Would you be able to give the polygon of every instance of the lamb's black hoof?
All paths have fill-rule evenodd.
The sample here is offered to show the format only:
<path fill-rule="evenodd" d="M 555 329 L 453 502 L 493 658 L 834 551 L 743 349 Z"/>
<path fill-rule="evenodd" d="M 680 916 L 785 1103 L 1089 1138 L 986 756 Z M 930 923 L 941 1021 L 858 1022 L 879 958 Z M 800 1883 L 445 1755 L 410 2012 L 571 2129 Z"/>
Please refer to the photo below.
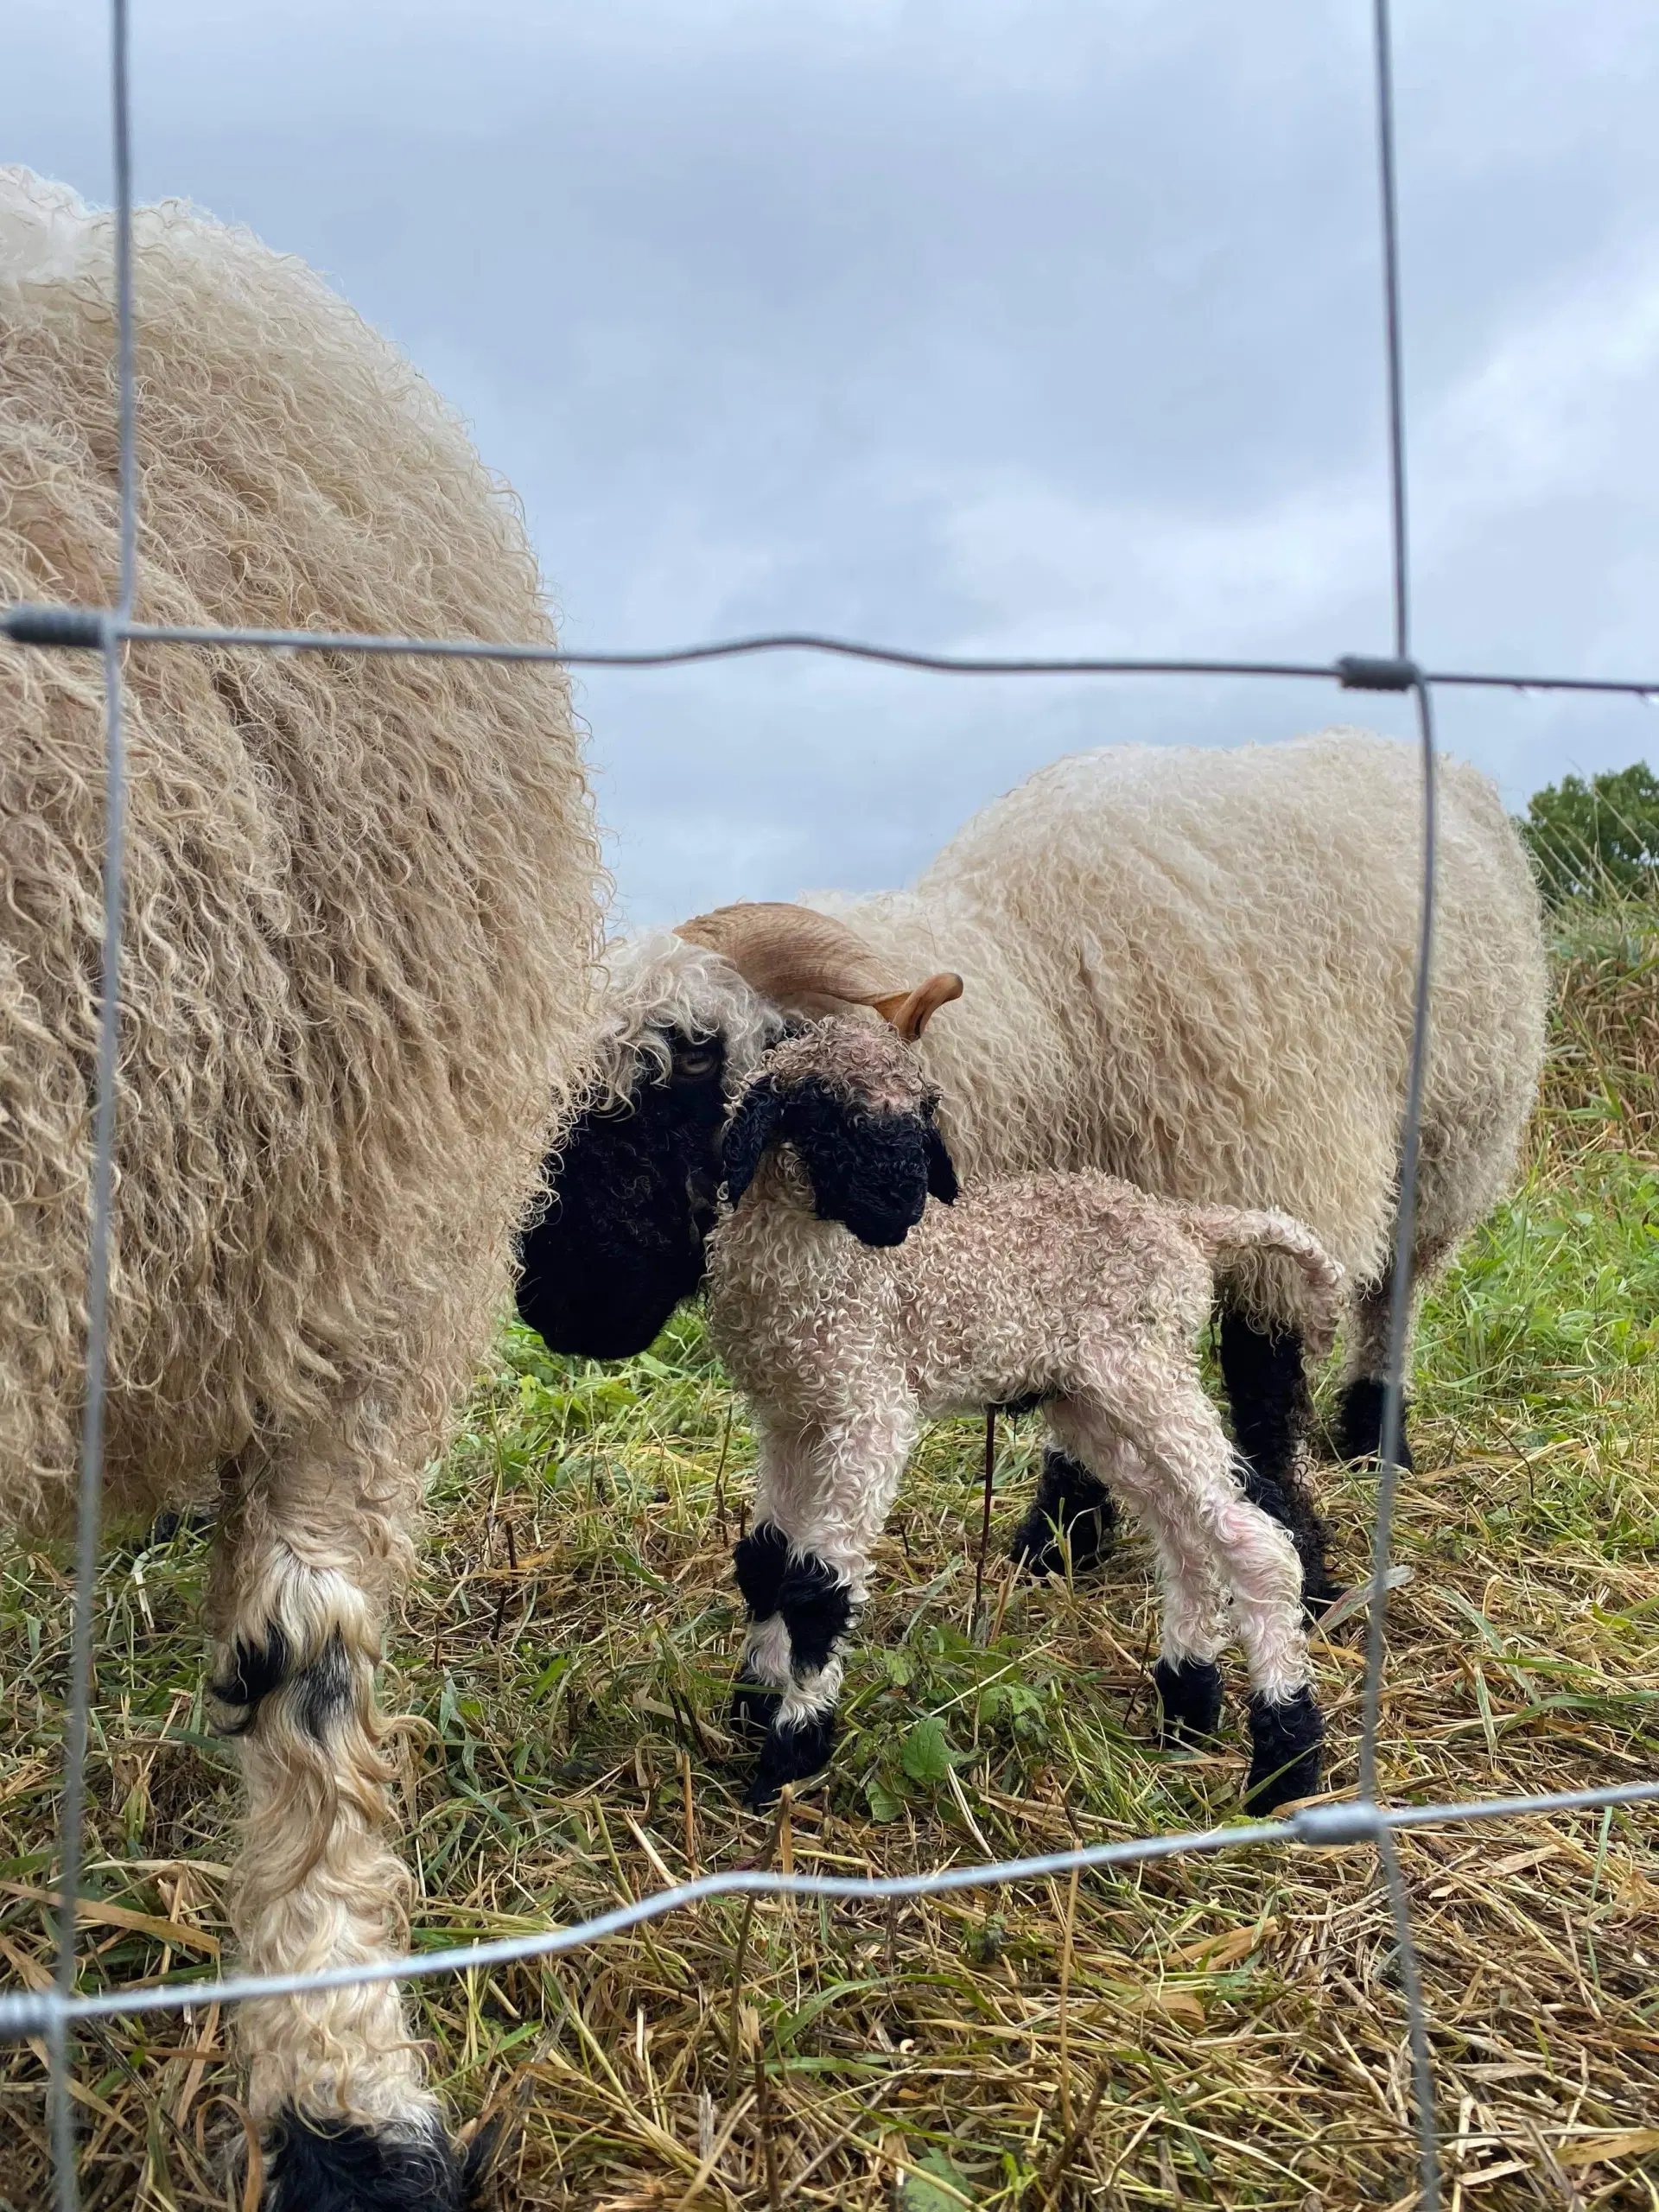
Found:
<path fill-rule="evenodd" d="M 1344 1392 L 1337 1424 L 1338 1448 L 1344 1461 L 1351 1462 L 1378 1459 L 1381 1452 L 1384 1386 L 1380 1379 L 1359 1377 L 1349 1384 Z M 1413 1471 L 1414 1465 L 1402 1410 L 1402 1420 L 1399 1464 L 1403 1471 Z"/>
<path fill-rule="evenodd" d="M 495 2145 L 493 2131 L 485 2131 L 463 2158 L 436 2128 L 403 2133 L 298 2113 L 291 2107 L 281 2113 L 268 2134 L 264 2153 L 265 2181 L 261 2212 L 467 2212 L 488 2173 Z"/>
<path fill-rule="evenodd" d="M 1223 1701 L 1222 1678 L 1217 1664 L 1185 1659 L 1173 1662 L 1160 1659 L 1153 1669 L 1160 1702 L 1160 1742 L 1166 1747 L 1192 1747 L 1214 1738 L 1217 1732 Z"/>
<path fill-rule="evenodd" d="M 740 1672 L 734 1682 L 728 1714 L 731 1732 L 741 1740 L 759 1742 L 770 1734 L 776 1715 L 781 1693 L 776 1688 L 762 1683 L 746 1671 Z"/>
<path fill-rule="evenodd" d="M 1104 1562 L 1113 1549 L 1118 1522 L 1116 1504 L 1099 1480 L 1077 1462 L 1052 1449 L 1046 1452 L 1036 1497 L 1015 1531 L 1008 1550 L 1012 1559 L 1033 1575 L 1043 1577 L 1065 1572 L 1066 1547 L 1059 1541 L 1062 1533 L 1068 1542 L 1073 1575 L 1090 1573 Z"/>
<path fill-rule="evenodd" d="M 1245 1810 L 1260 1817 L 1268 1815 L 1287 1802 L 1315 1795 L 1319 1789 L 1324 1721 L 1310 1690 L 1304 1687 L 1281 1700 L 1270 1700 L 1262 1693 L 1253 1693 L 1248 1702 L 1252 1755 L 1244 1797 Z"/>
<path fill-rule="evenodd" d="M 791 1725 L 774 1726 L 769 1732 L 745 1796 L 744 1803 L 749 1810 L 764 1810 L 776 1802 L 785 1784 L 799 1782 L 817 1774 L 829 1764 L 836 1732 L 836 1715 L 831 1710 Z"/>

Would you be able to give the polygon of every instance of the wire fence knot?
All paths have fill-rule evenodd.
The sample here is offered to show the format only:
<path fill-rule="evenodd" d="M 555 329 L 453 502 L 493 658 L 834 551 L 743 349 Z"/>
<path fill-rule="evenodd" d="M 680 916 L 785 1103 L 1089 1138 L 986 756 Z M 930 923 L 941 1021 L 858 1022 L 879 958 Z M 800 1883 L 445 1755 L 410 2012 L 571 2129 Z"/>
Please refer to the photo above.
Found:
<path fill-rule="evenodd" d="M 17 2044 L 34 2037 L 48 2035 L 59 2026 L 61 2018 L 61 2000 L 56 1990 L 41 1992 L 29 1991 L 0 1992 L 0 2044 Z"/>
<path fill-rule="evenodd" d="M 1382 1809 L 1369 1799 L 1363 1799 L 1307 1807 L 1293 1814 L 1289 1821 L 1297 1842 L 1316 1848 L 1338 1847 L 1360 1842 L 1378 1840 L 1387 1831 L 1389 1823 Z"/>
<path fill-rule="evenodd" d="M 0 612 L 0 626 L 15 643 L 32 645 L 99 649 L 105 645 L 109 617 L 105 610 L 54 604 L 17 602 Z"/>
<path fill-rule="evenodd" d="M 1422 673 L 1415 662 L 1408 658 L 1357 655 L 1339 656 L 1334 666 L 1341 688 L 1402 693 L 1412 690 L 1422 683 Z"/>

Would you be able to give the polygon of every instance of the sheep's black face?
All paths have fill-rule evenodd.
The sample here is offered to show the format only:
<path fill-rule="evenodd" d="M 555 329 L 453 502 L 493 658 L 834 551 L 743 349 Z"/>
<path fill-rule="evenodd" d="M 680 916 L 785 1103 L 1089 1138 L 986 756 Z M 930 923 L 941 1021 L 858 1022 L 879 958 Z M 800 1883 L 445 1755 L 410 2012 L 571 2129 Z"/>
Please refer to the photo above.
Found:
<path fill-rule="evenodd" d="M 929 1111 L 884 1112 L 854 1105 L 823 1079 L 814 1077 L 782 1090 L 764 1076 L 746 1094 L 728 1132 L 723 1157 L 730 1198 L 734 1205 L 746 1191 L 764 1152 L 775 1141 L 788 1141 L 799 1155 L 811 1182 L 817 1217 L 841 1222 L 863 1243 L 878 1248 L 897 1247 L 922 1219 L 929 1195 L 953 1203 L 958 1187 L 949 1154 Z"/>
<path fill-rule="evenodd" d="M 547 1215 L 522 1238 L 518 1312 L 555 1352 L 601 1358 L 626 1357 L 648 1348 L 679 1301 L 697 1291 L 704 1274 L 704 1238 L 714 1223 L 725 1103 L 722 1084 L 725 1053 L 721 1039 L 694 1039 L 677 1032 L 672 1035 L 673 1066 L 668 1077 L 639 1084 L 630 1109 L 586 1114 L 578 1121 L 562 1155 Z"/>

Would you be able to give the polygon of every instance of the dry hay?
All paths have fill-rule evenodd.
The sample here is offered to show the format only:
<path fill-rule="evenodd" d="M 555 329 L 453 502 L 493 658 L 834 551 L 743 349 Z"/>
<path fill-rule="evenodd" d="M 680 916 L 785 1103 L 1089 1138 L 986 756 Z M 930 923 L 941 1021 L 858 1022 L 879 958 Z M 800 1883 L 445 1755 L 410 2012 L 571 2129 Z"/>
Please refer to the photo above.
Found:
<path fill-rule="evenodd" d="M 1315 1855 L 1278 1848 L 887 1908 L 721 1900 L 568 1960 L 424 1988 L 425 2024 L 459 2111 L 516 2122 L 502 2202 L 621 2212 L 679 2206 L 1017 2207 L 1410 2205 L 1414 2201 L 1397 1958 L 1369 1848 Z M 750 1446 L 694 1322 L 618 1370 L 551 1361 L 515 1333 L 436 1484 L 432 1553 L 397 1645 L 389 1697 L 418 1716 L 399 1739 L 404 1806 L 423 1878 L 422 1946 L 567 1922 L 702 1870 L 765 1863 L 880 1874 L 1236 1819 L 1243 1753 L 1173 1758 L 1149 1748 L 1149 1584 L 1132 1554 L 1095 1586 L 1043 1589 L 994 1580 L 989 1645 L 969 1638 L 980 1431 L 964 1421 L 931 1432 L 881 1555 L 833 1774 L 777 1821 L 736 1810 L 741 1770 L 718 1721 L 739 1637 L 729 1569 Z M 1659 1771 L 1658 1170 L 1630 1141 L 1640 1114 L 1592 1113 L 1582 1060 L 1558 1063 L 1531 1176 L 1435 1302 L 1418 1379 L 1420 1474 L 1403 1485 L 1396 1549 L 1414 1576 L 1392 1599 L 1381 1768 L 1389 1794 L 1414 1800 L 1569 1789 Z M 1413 1833 L 1401 1840 L 1430 2006 L 1449 2208 L 1659 2206 L 1659 1876 L 1655 1815 L 1641 1811 Z M 88 1983 L 214 1970 L 232 1791 L 228 1755 L 204 1732 L 197 1613 L 204 1541 L 188 1533 L 110 1558 L 101 1587 Z M 221 2017 L 213 2011 L 89 2031 L 79 2070 L 88 2208 L 234 2205 L 220 2160 L 241 2133 Z M 0 1777 L 0 1959 L 20 1981 L 45 1978 L 67 1618 L 63 1559 L 0 1560 L 0 1656 L 10 1710 Z M 1560 1031 L 1569 1057 L 1596 1039 L 1604 1096 L 1621 1106 L 1653 1065 L 1625 1065 L 1608 1040 L 1656 1033 L 1652 940 L 1615 984 L 1598 963 L 1567 970 Z M 17 2053 L 0 2077 L 0 2198 L 22 2212 L 44 2193 L 40 2055 Z M 1341 1790 L 1352 1789 L 1364 1623 L 1352 1617 L 1318 1651 Z M 1371 1479 L 1332 1470 L 1326 1489 L 1347 1573 L 1362 1573 Z M 1003 1429 L 998 1529 L 1024 1500 L 1038 1427 Z"/>

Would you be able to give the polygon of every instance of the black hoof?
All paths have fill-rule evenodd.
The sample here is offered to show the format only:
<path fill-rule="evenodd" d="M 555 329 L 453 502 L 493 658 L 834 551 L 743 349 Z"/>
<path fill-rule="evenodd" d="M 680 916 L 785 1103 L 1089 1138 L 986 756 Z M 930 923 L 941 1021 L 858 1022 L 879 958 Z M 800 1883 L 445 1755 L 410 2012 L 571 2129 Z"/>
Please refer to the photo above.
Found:
<path fill-rule="evenodd" d="M 1245 1810 L 1258 1816 L 1266 1815 L 1287 1802 L 1314 1795 L 1319 1789 L 1321 1770 L 1320 1747 L 1325 1732 L 1323 1719 L 1309 1689 L 1302 1688 L 1286 1699 L 1274 1702 L 1261 1693 L 1252 1694 L 1248 1704 L 1252 1755 L 1244 1797 Z"/>
<path fill-rule="evenodd" d="M 149 1529 L 146 1541 L 149 1547 L 158 1547 L 170 1542 L 182 1529 L 194 1535 L 212 1533 L 216 1525 L 216 1516 L 210 1508 L 191 1508 L 182 1512 L 166 1510 L 156 1516 Z"/>
<path fill-rule="evenodd" d="M 728 1722 L 732 1733 L 741 1740 L 758 1741 L 768 1736 L 774 1722 L 781 1693 L 776 1688 L 765 1685 L 744 1671 L 735 1680 L 728 1710 Z"/>
<path fill-rule="evenodd" d="M 1008 1550 L 1013 1560 L 1039 1578 L 1065 1572 L 1067 1545 L 1074 1575 L 1090 1573 L 1104 1562 L 1114 1548 L 1118 1520 L 1116 1505 L 1100 1481 L 1077 1462 L 1052 1449 L 1046 1452 L 1035 1499 L 1016 1529 Z"/>
<path fill-rule="evenodd" d="M 1185 1659 L 1172 1662 L 1160 1659 L 1153 1671 L 1160 1701 L 1160 1742 L 1166 1747 L 1191 1747 L 1214 1738 L 1217 1732 L 1223 1701 L 1221 1671 L 1217 1664 Z"/>
<path fill-rule="evenodd" d="M 770 1731 L 744 1797 L 746 1808 L 762 1811 L 776 1802 L 785 1785 L 804 1780 L 820 1772 L 829 1763 L 836 1732 L 835 1713 L 827 1712 L 792 1725 L 774 1726 Z"/>
<path fill-rule="evenodd" d="M 289 2107 L 280 2114 L 269 2133 L 264 2153 L 265 2183 L 261 2212 L 467 2212 L 488 2172 L 494 2147 L 493 2132 L 485 2132 L 463 2158 L 435 2127 L 401 2133 L 320 2117 L 302 2116 Z"/>
<path fill-rule="evenodd" d="M 1384 1385 L 1379 1379 L 1360 1377 L 1350 1383 L 1344 1392 L 1338 1421 L 1338 1446 L 1342 1459 L 1351 1462 L 1378 1459 L 1381 1453 Z M 1399 1465 L 1403 1471 L 1412 1471 L 1414 1465 L 1402 1410 L 1402 1423 Z"/>

